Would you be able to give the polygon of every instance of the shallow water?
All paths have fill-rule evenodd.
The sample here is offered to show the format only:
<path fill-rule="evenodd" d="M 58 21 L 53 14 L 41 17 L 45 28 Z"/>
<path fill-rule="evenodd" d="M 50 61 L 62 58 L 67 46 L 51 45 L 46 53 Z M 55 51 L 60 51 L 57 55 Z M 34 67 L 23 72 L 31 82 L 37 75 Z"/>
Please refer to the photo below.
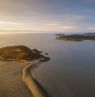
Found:
<path fill-rule="evenodd" d="M 52 34 L 17 34 L 13 35 L 12 34 L 8 35 L 1 35 L 0 38 L 0 47 L 6 46 L 9 45 L 25 45 L 31 48 L 36 48 L 42 51 L 44 51 L 48 53 L 51 60 L 47 62 L 41 64 L 37 66 L 36 67 L 35 71 L 36 77 L 46 89 L 52 97 L 95 97 L 95 57 L 95 41 L 88 41 L 76 42 L 68 41 L 56 40 L 54 35 Z M 1 75 L 3 71 L 4 75 L 10 68 L 3 67 L 6 68 L 6 72 L 0 67 L 0 75 Z M 21 86 L 20 86 L 22 90 L 25 87 Z M 7 93 L 7 96 L 3 96 L 5 97 L 9 97 Z M 1 80 L 2 80 L 1 76 L 0 79 Z M 2 85 L 2 87 L 6 87 L 4 86 Z M 19 96 L 14 96 L 17 97 Z M 6 76 L 8 76 L 7 74 Z M 17 74 L 16 76 L 18 76 Z M 15 81 L 16 83 L 16 80 Z"/>

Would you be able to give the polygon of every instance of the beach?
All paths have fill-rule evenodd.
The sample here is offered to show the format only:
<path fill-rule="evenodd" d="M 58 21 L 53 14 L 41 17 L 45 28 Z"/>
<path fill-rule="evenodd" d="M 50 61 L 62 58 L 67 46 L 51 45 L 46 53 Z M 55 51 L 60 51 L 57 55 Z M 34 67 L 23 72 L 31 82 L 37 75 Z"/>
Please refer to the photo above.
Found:
<path fill-rule="evenodd" d="M 37 80 L 34 75 L 33 71 L 34 67 L 33 65 L 38 65 L 42 62 L 39 59 L 38 60 L 30 61 L 31 62 L 25 61 L 19 61 L 5 62 L 1 62 L 0 67 L 1 65 L 0 71 L 1 73 L 0 78 L 2 79 L 1 82 L 0 87 L 2 87 L 2 89 L 0 89 L 0 96 L 9 97 L 23 97 L 21 96 L 26 97 L 50 97 L 46 91 Z"/>
<path fill-rule="evenodd" d="M 0 83 L 0 97 L 32 97 L 31 94 L 31 93 L 28 89 L 23 83 L 21 77 L 22 79 L 22 70 L 25 65 L 27 65 L 27 63 L 22 62 L 24 63 L 18 62 L 0 62 L 0 80 L 1 78 Z"/>
<path fill-rule="evenodd" d="M 23 71 L 22 80 L 26 85 L 31 92 L 31 93 L 33 96 L 34 97 L 50 97 L 46 90 L 44 90 L 46 89 L 42 87 L 42 86 L 33 75 L 31 72 L 31 69 L 33 72 L 33 67 L 32 69 L 33 65 L 37 65 L 41 63 L 41 60 L 34 60 L 36 61 L 31 61 L 33 62 L 28 65 L 24 67 Z"/>

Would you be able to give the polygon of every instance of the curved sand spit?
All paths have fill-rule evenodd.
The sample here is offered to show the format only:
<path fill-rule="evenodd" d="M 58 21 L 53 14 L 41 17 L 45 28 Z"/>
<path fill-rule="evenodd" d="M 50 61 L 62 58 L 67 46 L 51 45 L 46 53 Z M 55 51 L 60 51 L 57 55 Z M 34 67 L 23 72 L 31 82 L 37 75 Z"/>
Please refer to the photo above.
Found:
<path fill-rule="evenodd" d="M 40 63 L 40 60 L 36 60 L 38 61 L 33 61 L 32 64 L 26 66 L 26 68 L 25 66 L 23 70 L 22 81 L 24 82 L 31 92 L 33 96 L 34 97 L 50 97 L 46 91 L 45 90 L 36 79 L 32 76 L 31 72 L 32 66 L 36 64 L 36 65 Z"/>

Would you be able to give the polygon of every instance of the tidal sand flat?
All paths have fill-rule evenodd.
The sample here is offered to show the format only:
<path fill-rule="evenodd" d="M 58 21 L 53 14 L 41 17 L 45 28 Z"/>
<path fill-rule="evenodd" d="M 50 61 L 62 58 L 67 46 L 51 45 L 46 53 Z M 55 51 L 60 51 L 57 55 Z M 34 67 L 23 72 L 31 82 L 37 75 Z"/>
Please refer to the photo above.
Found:
<path fill-rule="evenodd" d="M 33 96 L 34 97 L 50 97 L 48 93 L 47 92 L 35 78 L 36 77 L 33 77 L 32 73 L 31 75 L 32 66 L 35 65 L 40 64 L 41 61 L 39 60 L 37 60 L 31 63 L 29 64 L 31 65 L 26 65 L 28 66 L 24 67 L 23 71 L 22 80 L 27 86 L 31 92 Z"/>
<path fill-rule="evenodd" d="M 33 70 L 32 68 L 33 62 L 34 64 L 33 60 L 36 60 L 40 58 L 40 60 L 36 61 L 35 62 L 37 62 L 33 65 L 36 65 L 43 61 L 43 62 L 49 60 L 49 58 L 44 56 L 40 54 L 41 52 L 37 50 L 32 50 L 25 46 L 7 46 L 9 47 L 4 47 L 0 49 L 0 57 L 2 61 L 1 60 L 0 70 L 1 68 L 0 72 L 1 72 L 0 78 L 2 79 L 0 84 L 2 88 L 0 90 L 0 96 L 9 97 L 33 97 L 31 96 L 36 97 L 49 97 L 48 94 L 45 89 L 41 86 L 39 82 L 35 79 L 34 78 L 31 73 L 31 69 Z M 22 81 L 25 83 L 24 85 L 22 82 Z M 27 85 L 27 89 L 26 87 Z"/>
<path fill-rule="evenodd" d="M 31 94 L 31 93 L 22 82 L 21 78 L 22 76 L 22 71 L 23 67 L 27 64 L 25 63 L 26 64 L 22 63 L 24 64 L 17 62 L 0 62 L 0 97 L 32 97 Z"/>

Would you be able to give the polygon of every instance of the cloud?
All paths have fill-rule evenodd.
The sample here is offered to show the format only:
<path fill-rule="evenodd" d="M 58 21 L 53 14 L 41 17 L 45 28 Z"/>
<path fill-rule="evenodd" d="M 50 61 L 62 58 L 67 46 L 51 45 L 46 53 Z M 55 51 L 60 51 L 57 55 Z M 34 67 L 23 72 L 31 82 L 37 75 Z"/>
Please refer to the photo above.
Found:
<path fill-rule="evenodd" d="M 19 25 L 19 23 L 13 22 L 9 22 L 11 21 L 7 22 L 9 21 L 0 21 L 0 25 Z"/>
<path fill-rule="evenodd" d="M 93 13 L 95 8 L 94 4 L 95 6 L 95 1 L 93 0 L 76 0 L 78 1 L 74 0 L 0 0 L 0 12 L 3 14 L 15 16 L 21 16 L 25 15 L 25 16 L 29 15 L 33 16 L 31 15 L 49 15 L 56 14 L 54 15 L 61 14 L 59 15 L 64 14 L 74 14 L 76 15 L 89 13 L 92 11 Z"/>
<path fill-rule="evenodd" d="M 90 27 L 87 29 L 91 30 L 95 30 L 95 26 L 94 27 Z"/>
<path fill-rule="evenodd" d="M 38 30 L 36 31 L 68 31 L 81 31 L 87 28 L 86 26 L 88 25 L 95 24 L 95 0 L 0 0 L 0 22 L 1 20 L 0 26 L 2 30 L 2 28 L 13 29 L 33 29 L 34 31 Z"/>
<path fill-rule="evenodd" d="M 54 32 L 59 31 L 68 31 L 66 32 L 71 31 L 75 31 L 81 29 L 79 27 L 74 25 L 69 25 L 68 23 L 68 25 L 57 23 L 45 23 L 47 24 L 43 24 L 37 25 L 31 29 L 34 31 L 56 31 Z"/>
<path fill-rule="evenodd" d="M 80 28 L 81 27 L 69 25 L 65 25 L 61 27 L 63 30 L 72 31 L 78 31 Z"/>

